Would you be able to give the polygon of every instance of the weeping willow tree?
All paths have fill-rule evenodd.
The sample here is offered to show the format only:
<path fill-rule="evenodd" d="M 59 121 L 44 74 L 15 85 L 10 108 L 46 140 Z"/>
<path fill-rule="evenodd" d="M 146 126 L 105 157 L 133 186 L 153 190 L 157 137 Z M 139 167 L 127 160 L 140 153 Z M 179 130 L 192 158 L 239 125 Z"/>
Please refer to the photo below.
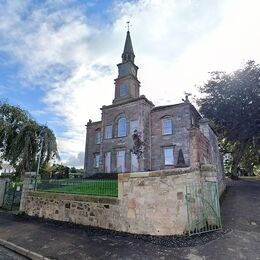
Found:
<path fill-rule="evenodd" d="M 5 102 L 0 102 L 0 159 L 7 160 L 16 170 L 16 171 L 22 175 L 27 171 L 36 171 L 36 163 L 40 152 L 41 142 L 42 142 L 41 162 L 46 163 L 52 159 L 59 157 L 57 147 L 56 138 L 52 130 L 45 126 L 39 124 L 34 120 L 30 116 L 27 112 L 18 107 L 9 104 Z"/>

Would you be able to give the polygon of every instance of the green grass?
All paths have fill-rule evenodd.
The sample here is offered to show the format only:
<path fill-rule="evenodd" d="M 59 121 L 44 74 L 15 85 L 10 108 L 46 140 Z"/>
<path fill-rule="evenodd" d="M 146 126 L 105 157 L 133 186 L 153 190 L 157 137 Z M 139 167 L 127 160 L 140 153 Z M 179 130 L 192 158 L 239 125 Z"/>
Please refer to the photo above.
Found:
<path fill-rule="evenodd" d="M 118 189 L 117 180 L 112 180 L 114 181 L 108 180 L 103 180 L 101 181 L 94 181 L 78 183 L 65 185 L 62 183 L 60 183 L 57 188 L 57 183 L 55 183 L 56 185 L 52 187 L 51 188 L 52 184 L 48 185 L 50 187 L 46 187 L 42 189 L 37 189 L 40 191 L 48 192 L 63 193 L 76 194 L 85 195 L 106 196 L 118 197 Z"/>

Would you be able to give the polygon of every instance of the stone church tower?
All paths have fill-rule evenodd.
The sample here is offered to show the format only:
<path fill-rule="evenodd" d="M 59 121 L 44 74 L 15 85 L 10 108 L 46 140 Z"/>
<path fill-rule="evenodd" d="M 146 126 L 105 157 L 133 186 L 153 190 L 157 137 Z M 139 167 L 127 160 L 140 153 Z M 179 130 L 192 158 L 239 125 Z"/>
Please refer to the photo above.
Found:
<path fill-rule="evenodd" d="M 97 173 L 126 172 L 133 172 L 166 169 L 178 167 L 185 167 L 205 163 L 212 163 L 216 164 L 219 172 L 223 174 L 223 167 L 221 157 L 219 153 L 216 135 L 212 130 L 207 121 L 201 120 L 201 116 L 191 103 L 187 99 L 182 103 L 164 106 L 155 107 L 154 104 L 143 95 L 140 95 L 140 83 L 137 77 L 138 68 L 135 64 L 135 56 L 129 30 L 128 29 L 122 56 L 122 62 L 118 64 L 118 76 L 115 80 L 115 95 L 111 105 L 101 107 L 101 121 L 93 122 L 90 120 L 86 126 L 87 127 L 85 157 L 85 172 L 86 176 Z M 145 147 L 142 158 L 138 159 L 132 150 L 134 144 L 133 137 L 134 131 L 137 131 L 145 145 Z"/>
<path fill-rule="evenodd" d="M 139 97 L 139 93 L 140 83 L 137 78 L 137 72 L 138 68 L 134 63 L 135 56 L 134 53 L 131 39 L 129 30 L 127 33 L 124 49 L 122 56 L 122 62 L 117 65 L 118 67 L 118 77 L 115 81 L 115 98 L 112 103 L 120 102 L 128 100 L 132 98 L 137 98 Z"/>

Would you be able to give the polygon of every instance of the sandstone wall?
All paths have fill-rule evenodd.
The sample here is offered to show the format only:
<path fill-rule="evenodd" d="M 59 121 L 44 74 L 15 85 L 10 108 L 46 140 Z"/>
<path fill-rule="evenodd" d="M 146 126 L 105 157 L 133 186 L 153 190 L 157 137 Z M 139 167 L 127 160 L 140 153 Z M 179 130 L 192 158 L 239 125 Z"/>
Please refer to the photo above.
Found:
<path fill-rule="evenodd" d="M 123 174 L 119 176 L 119 193 L 121 220 L 123 221 L 122 230 L 127 232 L 156 235 L 165 235 L 182 234 L 186 232 L 187 228 L 187 210 L 185 200 L 185 187 L 186 183 L 195 183 L 200 181 L 200 172 L 198 168 L 184 168 L 180 169 L 176 169 L 151 172 L 137 173 Z"/>
<path fill-rule="evenodd" d="M 216 174 L 214 174 L 214 167 L 208 166 L 203 168 L 183 168 L 149 172 L 128 173 L 119 175 L 118 184 L 119 191 L 118 198 L 85 196 L 80 195 L 49 193 L 28 191 L 25 187 L 20 210 L 29 215 L 93 226 L 120 231 L 142 234 L 161 235 L 170 235 L 186 233 L 188 224 L 187 215 L 187 210 L 185 198 L 186 184 L 193 183 L 198 183 L 201 181 L 216 181 Z"/>
<path fill-rule="evenodd" d="M 216 167 L 218 182 L 219 183 L 224 183 L 225 181 L 225 176 L 223 160 L 222 154 L 220 153 L 218 145 L 218 141 L 217 136 L 210 126 L 209 124 L 209 120 L 205 118 L 203 119 L 201 119 L 199 124 L 200 130 L 207 138 L 209 140 L 211 157 L 211 163 L 215 165 Z"/>

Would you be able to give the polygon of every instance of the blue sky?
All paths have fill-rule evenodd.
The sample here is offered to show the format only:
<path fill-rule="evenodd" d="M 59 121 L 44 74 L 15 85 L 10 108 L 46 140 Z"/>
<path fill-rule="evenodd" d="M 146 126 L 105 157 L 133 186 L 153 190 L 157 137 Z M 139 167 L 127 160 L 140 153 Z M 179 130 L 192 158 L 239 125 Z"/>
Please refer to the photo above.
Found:
<path fill-rule="evenodd" d="M 139 78 L 142 84 L 141 92 L 158 105 L 180 102 L 186 90 L 194 95 L 199 95 L 196 85 L 200 85 L 207 80 L 209 71 L 218 70 L 233 71 L 250 58 L 260 62 L 260 37 L 258 33 L 260 22 L 259 10 L 260 4 L 258 0 L 221 0 L 217 1 L 199 0 L 144 0 L 122 1 L 94 0 L 90 1 L 76 0 L 37 0 L 28 0 L 18 1 L 0 0 L 0 98 L 25 109 L 38 121 L 49 126 L 56 134 L 63 163 L 70 165 L 81 166 L 83 161 L 85 138 L 85 124 L 89 119 L 100 120 L 100 107 L 105 104 L 111 104 L 114 92 L 113 80 L 117 75 L 116 64 L 120 62 L 126 31 L 125 24 L 128 19 L 132 22 L 131 34 L 136 56 L 136 63 L 139 67 Z"/>

